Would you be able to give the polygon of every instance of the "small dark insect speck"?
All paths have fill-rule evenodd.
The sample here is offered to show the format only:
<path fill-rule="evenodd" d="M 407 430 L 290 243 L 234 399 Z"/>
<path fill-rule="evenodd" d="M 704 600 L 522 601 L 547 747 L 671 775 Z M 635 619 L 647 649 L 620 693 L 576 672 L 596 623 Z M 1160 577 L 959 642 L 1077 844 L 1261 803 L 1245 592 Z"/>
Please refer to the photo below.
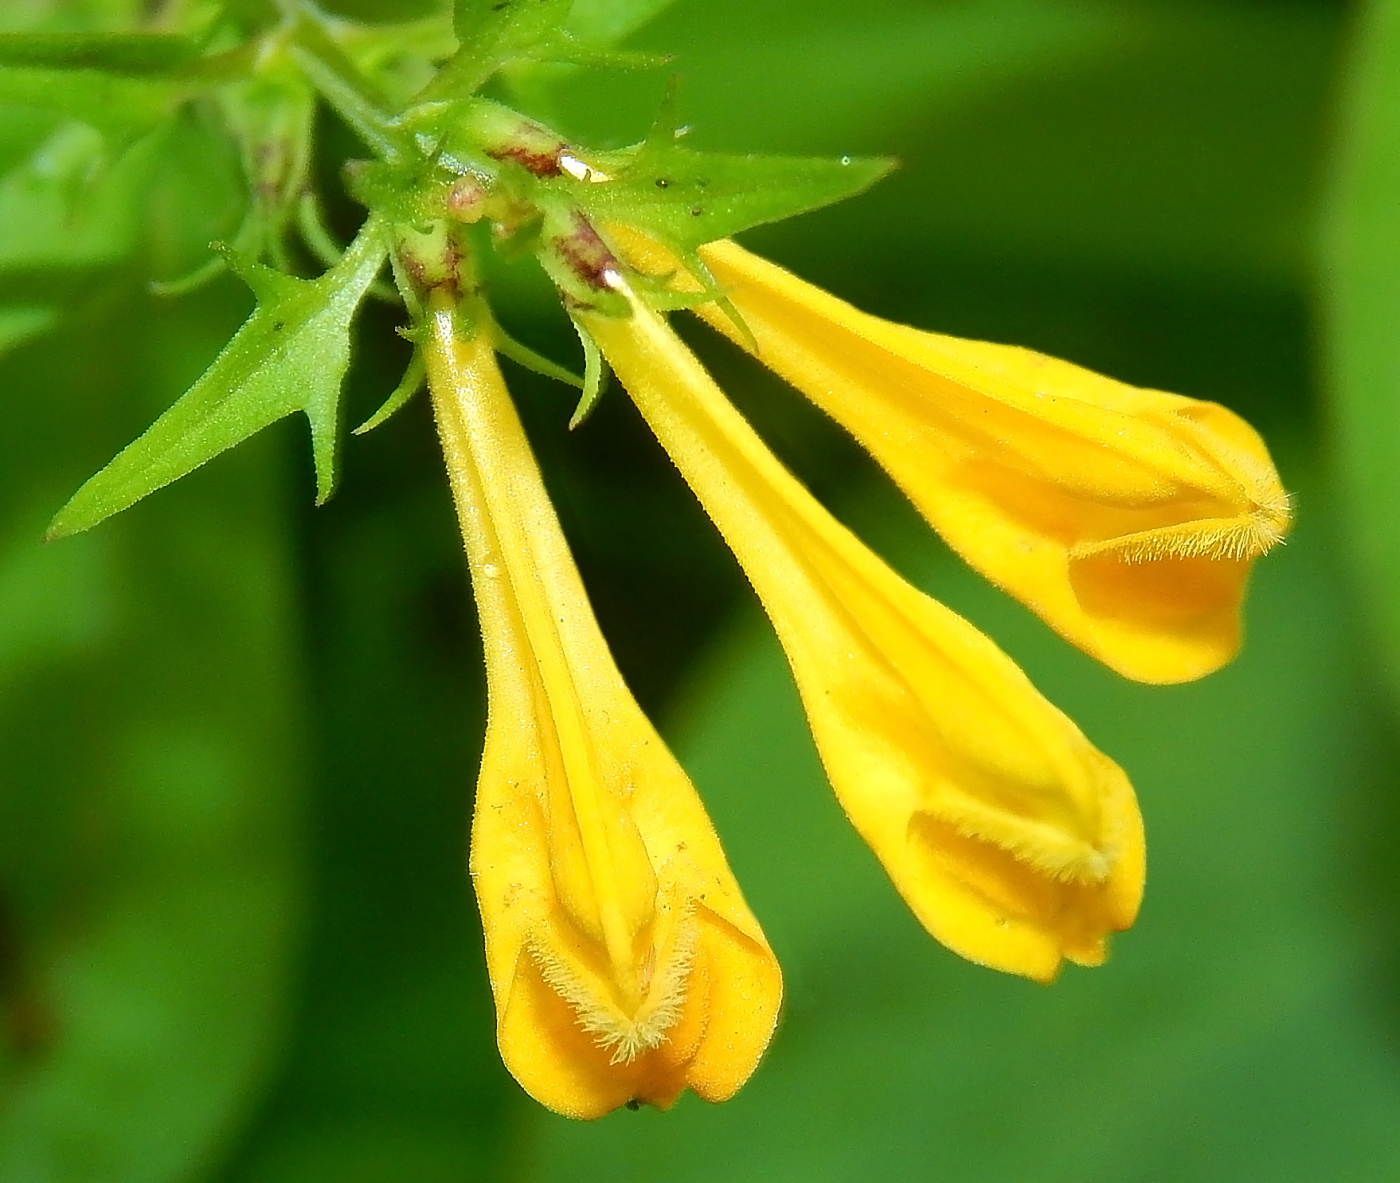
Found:
<path fill-rule="evenodd" d="M 641 1105 L 640 1100 L 634 1098 L 628 1100 L 625 1104 L 626 1108 L 631 1111 L 636 1111 L 640 1109 Z"/>
<path fill-rule="evenodd" d="M 705 212 L 702 206 L 695 206 L 690 209 L 690 214 L 693 216 L 700 216 Z"/>
<path fill-rule="evenodd" d="M 655 186 L 662 189 L 664 189 L 668 187 L 670 183 L 669 179 L 662 177 L 655 178 Z"/>
<path fill-rule="evenodd" d="M 272 327 L 274 331 L 282 331 L 285 327 L 285 322 L 281 321 L 275 321 Z"/>

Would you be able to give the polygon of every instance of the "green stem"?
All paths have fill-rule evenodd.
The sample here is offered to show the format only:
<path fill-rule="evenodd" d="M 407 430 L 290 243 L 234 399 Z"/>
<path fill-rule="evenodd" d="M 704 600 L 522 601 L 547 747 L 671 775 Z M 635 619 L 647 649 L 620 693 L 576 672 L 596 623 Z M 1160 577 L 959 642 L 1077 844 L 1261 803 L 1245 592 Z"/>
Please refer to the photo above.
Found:
<path fill-rule="evenodd" d="M 385 111 L 385 100 L 320 26 L 303 14 L 296 24 L 289 52 L 308 80 L 332 108 L 381 159 L 391 164 L 402 163 L 409 150 L 404 134 L 392 115 Z"/>

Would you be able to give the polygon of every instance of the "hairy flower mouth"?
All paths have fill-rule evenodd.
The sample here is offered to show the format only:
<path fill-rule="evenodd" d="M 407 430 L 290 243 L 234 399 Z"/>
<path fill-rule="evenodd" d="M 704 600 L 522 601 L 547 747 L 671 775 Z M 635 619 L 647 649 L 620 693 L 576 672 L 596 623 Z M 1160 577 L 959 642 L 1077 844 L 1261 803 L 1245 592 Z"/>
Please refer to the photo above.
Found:
<path fill-rule="evenodd" d="M 616 971 L 587 962 L 575 942 L 564 938 L 553 924 L 547 932 L 533 935 L 526 944 L 545 982 L 576 1010 L 579 1026 L 593 1036 L 598 1046 L 610 1053 L 610 1064 L 625 1065 L 666 1043 L 681 1017 L 700 935 L 692 901 L 658 901 L 657 914 L 644 957 L 636 969 L 632 998 L 620 998 L 615 984 Z"/>

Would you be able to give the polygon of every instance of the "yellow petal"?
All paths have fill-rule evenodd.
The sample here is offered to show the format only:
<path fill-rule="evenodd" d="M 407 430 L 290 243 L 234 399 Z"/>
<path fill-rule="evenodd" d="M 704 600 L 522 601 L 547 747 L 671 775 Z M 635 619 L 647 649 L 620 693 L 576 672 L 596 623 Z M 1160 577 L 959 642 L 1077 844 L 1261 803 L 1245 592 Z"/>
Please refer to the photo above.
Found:
<path fill-rule="evenodd" d="M 634 1099 L 666 1107 L 687 1087 L 710 1101 L 729 1098 L 752 1073 L 771 1036 L 781 1000 L 781 973 L 758 924 L 746 906 L 695 790 L 627 691 L 602 638 L 498 369 L 485 326 L 468 342 L 455 333 L 451 308 L 434 306 L 425 347 L 429 384 L 467 547 L 486 650 L 489 716 L 473 826 L 471 867 L 483 921 L 501 1054 L 512 1075 L 540 1102 L 565 1115 L 591 1119 Z"/>
<path fill-rule="evenodd" d="M 660 317 L 635 298 L 629 319 L 579 313 L 631 396 L 735 553 L 766 609 L 788 656 L 823 762 L 841 804 L 916 915 L 934 936 L 973 961 L 1048 981 L 1065 958 L 1091 965 L 1104 959 L 1106 933 L 1132 924 L 1141 895 L 1144 865 L 1141 823 L 1130 784 L 1119 768 L 1090 745 L 1072 722 L 1040 696 L 1014 663 L 966 621 L 907 584 L 827 513 L 777 461 Z"/>
<path fill-rule="evenodd" d="M 1247 422 L 1217 404 L 1136 388 L 1029 350 L 926 333 L 869 316 L 729 241 L 702 247 L 699 254 L 751 333 L 752 345 L 715 303 L 698 306 L 696 312 L 793 384 L 845 428 L 877 459 L 931 524 L 969 564 L 1031 608 L 1064 637 L 1123 675 L 1146 682 L 1171 683 L 1197 678 L 1227 663 L 1239 649 L 1240 606 L 1251 561 L 1280 541 L 1289 526 L 1289 505 L 1264 444 Z M 643 270 L 675 271 L 675 261 L 634 235 L 624 245 Z"/>

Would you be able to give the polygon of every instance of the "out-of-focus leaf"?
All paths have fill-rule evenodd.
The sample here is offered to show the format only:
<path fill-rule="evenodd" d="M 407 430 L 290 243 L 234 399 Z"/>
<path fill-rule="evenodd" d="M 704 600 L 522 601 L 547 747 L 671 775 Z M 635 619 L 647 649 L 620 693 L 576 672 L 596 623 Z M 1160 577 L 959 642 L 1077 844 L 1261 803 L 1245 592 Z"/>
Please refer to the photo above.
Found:
<path fill-rule="evenodd" d="M 1040 0 L 977 0 L 968 4 L 912 6 L 900 0 L 869 0 L 859 7 L 823 0 L 804 5 L 801 21 L 784 5 L 753 6 L 741 0 L 712 0 L 708 5 L 669 5 L 637 41 L 673 53 L 683 74 L 685 106 L 701 141 L 731 148 L 816 154 L 838 146 L 870 152 L 887 151 L 910 120 L 940 123 L 963 104 L 1048 73 L 1054 74 L 1099 60 L 1122 29 L 1107 6 Z M 653 113 L 659 84 L 655 79 L 567 75 L 565 110 L 570 111 L 570 132 L 591 143 L 617 135 L 620 117 L 644 121 Z"/>
<path fill-rule="evenodd" d="M 460 48 L 444 67 L 431 89 L 432 93 L 449 96 L 472 94 L 505 64 L 517 59 L 534 57 L 539 49 L 557 43 L 570 6 L 570 0 L 454 0 L 454 27 Z"/>
<path fill-rule="evenodd" d="M 137 245 L 142 203 L 149 192 L 154 162 L 161 149 L 159 132 L 131 146 L 114 161 L 101 134 L 84 124 L 68 123 L 55 130 L 20 164 L 0 177 L 0 353 L 56 325 L 61 305 L 90 289 L 94 277 L 128 256 Z"/>
<path fill-rule="evenodd" d="M 39 111 L 11 109 L 0 123 L 0 176 L 23 164 L 62 121 L 52 114 Z"/>
<path fill-rule="evenodd" d="M 436 71 L 435 64 L 451 56 L 458 45 L 453 32 L 450 5 L 440 4 L 436 13 L 417 20 L 404 20 L 397 24 L 348 26 L 341 31 L 341 43 L 348 56 L 376 82 L 393 107 L 403 107 L 430 82 Z M 375 0 L 360 0 L 368 7 Z"/>
<path fill-rule="evenodd" d="M 218 97 L 228 130 L 239 146 L 252 204 L 238 246 L 256 259 L 268 259 L 281 270 L 289 270 L 284 241 L 299 205 L 310 190 L 308 175 L 312 153 L 312 135 L 316 98 L 313 91 L 296 71 L 275 72 L 267 70 L 222 88 Z"/>
<path fill-rule="evenodd" d="M 0 354 L 32 337 L 49 329 L 57 319 L 57 309 L 43 307 L 18 305 L 10 307 L 0 307 Z"/>
<path fill-rule="evenodd" d="M 737 1098 L 716 1109 L 686 1099 L 670 1114 L 643 1113 L 583 1126 L 536 1111 L 519 1136 L 531 1179 L 580 1183 L 711 1180 L 721 1152 L 726 1183 L 857 1182 L 928 1175 L 952 1183 L 1033 1179 L 1040 1183 L 1192 1183 L 1200 1179 L 1373 1180 L 1400 1172 L 1400 1080 L 1379 1036 L 1385 1016 L 1362 1005 L 1363 949 L 1335 903 L 1348 868 L 1338 833 L 1338 786 L 1377 753 L 1351 706 L 1356 694 L 1318 504 L 1287 549 L 1260 567 L 1250 612 L 1250 646 L 1235 665 L 1202 683 L 1169 689 L 1132 685 L 1093 665 L 947 557 L 894 495 L 886 491 L 851 515 L 927 587 L 993 630 L 1051 695 L 1135 778 L 1151 839 L 1148 897 L 1136 929 L 1116 936 L 1107 966 L 1069 972 L 1047 989 L 960 962 L 919 929 L 839 811 L 821 774 L 778 645 L 757 620 L 716 656 L 693 701 L 678 749 L 709 807 L 737 873 L 786 970 L 787 1011 L 767 1061 Z"/>
<path fill-rule="evenodd" d="M 594 44 L 609 44 L 619 41 L 652 19 L 675 0 L 574 0 L 565 27 L 577 37 Z"/>
<path fill-rule="evenodd" d="M 743 0 L 715 0 L 668 9 L 634 41 L 674 52 L 684 71 L 684 106 L 697 146 L 804 154 L 839 152 L 898 156 L 903 167 L 872 195 L 821 216 L 768 228 L 755 245 L 809 254 L 847 271 L 914 269 L 922 252 L 1021 258 L 1062 268 L 1110 268 L 1128 274 L 1303 286 L 1309 275 L 1317 158 L 1328 131 L 1328 102 L 1343 26 L 1341 8 L 1323 4 L 1080 3 L 1075 0 L 995 0 L 917 5 L 900 0 L 871 0 L 856 7 L 836 0 L 813 0 L 798 19 L 786 4 L 756 5 Z M 583 72 L 571 77 L 556 105 L 565 132 L 583 143 L 607 143 L 623 118 L 645 125 L 661 84 L 642 75 L 605 78 Z M 871 226 L 898 227 L 898 233 L 870 235 Z"/>
<path fill-rule="evenodd" d="M 233 242 L 248 216 L 250 197 L 237 145 L 214 121 L 186 110 L 160 138 L 159 168 L 153 169 L 149 195 L 145 198 L 141 240 L 145 251 L 140 264 L 142 278 L 174 282 L 209 263 L 211 242 Z"/>
<path fill-rule="evenodd" d="M 509 69 L 517 84 L 549 76 L 558 65 L 581 65 L 628 68 L 644 67 L 667 59 L 661 56 L 621 51 L 581 38 L 568 25 L 572 0 L 457 0 L 454 10 L 454 25 L 460 47 L 426 93 L 436 98 L 461 97 L 475 92 L 498 71 Z"/>
<path fill-rule="evenodd" d="M 567 116 L 567 108 L 561 108 L 555 100 L 559 81 L 577 74 L 579 66 L 610 67 L 614 70 L 645 70 L 671 62 L 671 53 L 632 53 L 610 49 L 669 6 L 674 0 L 574 0 L 553 51 L 545 60 L 523 60 L 510 63 L 505 72 L 507 90 L 513 103 L 553 125 Z M 617 136 L 618 127 L 609 128 L 609 137 Z"/>
<path fill-rule="evenodd" d="M 151 34 L 88 33 L 0 34 L 0 67 L 26 66 L 62 70 L 86 70 L 119 75 L 142 75 L 170 73 L 198 57 L 199 49 L 195 42 L 183 36 Z"/>
<path fill-rule="evenodd" d="M 1382 669 L 1400 696 L 1400 348 L 1400 210 L 1394 197 L 1400 190 L 1400 4 L 1393 0 L 1371 0 L 1357 33 L 1345 103 L 1327 237 L 1327 354 L 1339 464 L 1351 536 L 1360 566 L 1366 599 L 1381 639 Z"/>
<path fill-rule="evenodd" d="M 465 875 L 465 845 L 482 730 L 481 660 L 458 531 L 437 458 L 429 408 L 421 400 L 406 407 L 392 426 L 356 441 L 357 476 L 329 506 L 317 512 L 307 615 L 317 623 L 312 665 L 320 742 L 315 785 L 316 878 L 303 1001 L 272 1099 L 224 1179 L 226 1183 L 451 1183 L 512 1178 L 500 1156 L 518 1099 L 496 1052 L 479 930 Z M 381 355 L 351 377 L 359 395 L 378 397 L 395 375 Z"/>
<path fill-rule="evenodd" d="M 375 25 L 430 19 L 439 14 L 446 15 L 451 6 L 451 0 L 328 0 L 320 5 L 325 11 L 357 21 Z"/>
<path fill-rule="evenodd" d="M 244 1114 L 272 1057 L 290 973 L 298 894 L 298 702 L 280 463 L 266 447 L 248 449 L 176 500 L 96 535 L 47 546 L 39 539 L 46 511 L 86 452 L 109 445 L 125 417 L 146 415 L 152 392 L 173 386 L 207 346 L 208 322 L 228 319 L 227 302 L 152 309 L 138 290 L 101 314 L 81 317 L 82 348 L 30 349 L 6 359 L 7 429 L 0 441 L 0 900 L 7 917 L 0 1013 L 0 1178 L 31 1183 L 184 1183 L 207 1169 Z"/>
<path fill-rule="evenodd" d="M 186 474 L 283 417 L 301 410 L 310 424 L 317 475 L 318 504 L 328 498 L 334 486 L 341 383 L 349 362 L 351 320 L 388 251 L 376 226 L 367 224 L 338 265 L 316 280 L 301 280 L 253 264 L 242 270 L 259 299 L 258 307 L 201 378 L 150 428 L 79 489 L 52 522 L 50 537 L 59 537 L 85 530 Z"/>
<path fill-rule="evenodd" d="M 129 137 L 151 129 L 169 116 L 185 95 L 185 86 L 173 80 L 106 73 L 88 69 L 66 70 L 24 66 L 0 66 L 0 105 L 43 110 L 80 120 L 109 134 Z"/>
<path fill-rule="evenodd" d="M 46 139 L 24 163 L 0 178 L 0 285 L 13 274 L 54 269 L 71 270 L 107 265 L 127 255 L 136 245 L 141 203 L 160 144 L 154 136 L 131 147 L 112 163 L 101 135 L 83 124 L 66 124 Z"/>

